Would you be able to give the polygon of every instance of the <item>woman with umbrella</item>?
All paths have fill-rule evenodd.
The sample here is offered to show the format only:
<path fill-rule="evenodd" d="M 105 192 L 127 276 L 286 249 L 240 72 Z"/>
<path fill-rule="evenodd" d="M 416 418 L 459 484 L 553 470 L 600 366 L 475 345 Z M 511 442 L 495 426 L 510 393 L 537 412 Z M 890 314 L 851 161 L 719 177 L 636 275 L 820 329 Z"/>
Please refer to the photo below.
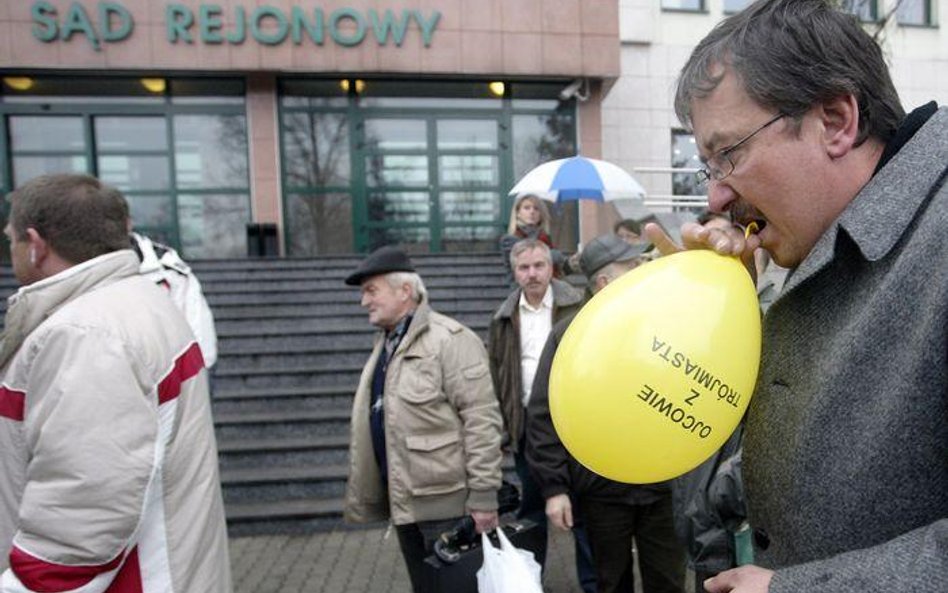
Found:
<path fill-rule="evenodd" d="M 503 235 L 500 240 L 500 245 L 507 274 L 508 282 L 513 283 L 512 271 L 510 267 L 510 255 L 513 245 L 522 239 L 531 238 L 541 241 L 551 248 L 554 267 L 559 272 L 563 262 L 563 255 L 555 249 L 550 234 L 550 216 L 549 211 L 542 199 L 536 195 L 527 193 L 518 196 L 514 201 L 511 211 L 507 234 Z"/>

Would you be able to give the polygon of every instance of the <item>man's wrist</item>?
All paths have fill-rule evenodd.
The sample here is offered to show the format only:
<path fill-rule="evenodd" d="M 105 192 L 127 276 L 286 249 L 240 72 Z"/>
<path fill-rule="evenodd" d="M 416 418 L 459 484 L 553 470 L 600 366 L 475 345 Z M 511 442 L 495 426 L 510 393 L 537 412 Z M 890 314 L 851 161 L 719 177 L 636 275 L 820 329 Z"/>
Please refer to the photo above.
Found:
<path fill-rule="evenodd" d="M 497 492 L 496 488 L 489 490 L 469 490 L 466 505 L 467 509 L 485 512 L 497 511 L 498 507 Z"/>

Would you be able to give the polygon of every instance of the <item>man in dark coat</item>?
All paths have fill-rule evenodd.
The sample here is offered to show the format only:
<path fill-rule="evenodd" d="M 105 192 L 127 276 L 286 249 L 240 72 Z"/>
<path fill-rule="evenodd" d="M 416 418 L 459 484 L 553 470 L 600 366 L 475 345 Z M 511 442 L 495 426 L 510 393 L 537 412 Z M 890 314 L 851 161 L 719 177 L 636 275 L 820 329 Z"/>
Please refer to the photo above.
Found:
<path fill-rule="evenodd" d="M 674 530 L 671 490 L 668 483 L 640 486 L 619 483 L 597 475 L 585 468 L 566 451 L 553 426 L 548 399 L 550 370 L 558 345 L 572 320 L 572 316 L 555 324 L 541 356 L 527 412 L 527 460 L 544 497 L 547 517 L 554 526 L 564 530 L 574 527 L 573 497 L 577 499 L 591 546 L 596 572 L 597 592 L 602 593 L 632 593 L 634 589 L 632 542 L 637 546 L 644 591 L 651 593 L 682 593 L 684 584 L 685 557 Z M 595 294 L 609 283 L 638 265 L 645 245 L 632 246 L 612 233 L 593 240 L 583 250 L 579 263 L 588 279 L 589 291 Z"/>

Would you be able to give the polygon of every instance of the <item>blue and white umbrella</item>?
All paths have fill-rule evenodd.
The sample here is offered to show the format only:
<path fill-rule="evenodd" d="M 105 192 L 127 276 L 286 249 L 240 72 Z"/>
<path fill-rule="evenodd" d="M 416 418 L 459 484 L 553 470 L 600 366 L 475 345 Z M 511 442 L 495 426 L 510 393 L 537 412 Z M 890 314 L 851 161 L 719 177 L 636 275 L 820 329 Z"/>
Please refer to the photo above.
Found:
<path fill-rule="evenodd" d="M 531 170 L 514 186 L 508 195 L 515 196 L 532 194 L 553 202 L 586 199 L 601 201 L 609 201 L 619 199 L 643 199 L 646 191 L 634 178 L 618 166 L 604 161 L 578 156 L 555 160 L 544 163 Z"/>

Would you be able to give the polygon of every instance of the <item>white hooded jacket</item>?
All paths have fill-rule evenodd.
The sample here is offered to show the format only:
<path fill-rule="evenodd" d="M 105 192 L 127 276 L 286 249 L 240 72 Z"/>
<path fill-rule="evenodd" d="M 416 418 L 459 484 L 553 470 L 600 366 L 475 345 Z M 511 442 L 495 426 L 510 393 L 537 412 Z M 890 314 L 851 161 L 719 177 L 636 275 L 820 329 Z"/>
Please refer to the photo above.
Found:
<path fill-rule="evenodd" d="M 92 593 L 115 591 L 228 593 L 231 589 L 227 542 L 206 373 L 201 352 L 184 319 L 160 288 L 138 274 L 138 259 L 130 249 L 97 257 L 21 289 L 10 298 L 0 358 L 0 592 L 73 591 Z"/>

